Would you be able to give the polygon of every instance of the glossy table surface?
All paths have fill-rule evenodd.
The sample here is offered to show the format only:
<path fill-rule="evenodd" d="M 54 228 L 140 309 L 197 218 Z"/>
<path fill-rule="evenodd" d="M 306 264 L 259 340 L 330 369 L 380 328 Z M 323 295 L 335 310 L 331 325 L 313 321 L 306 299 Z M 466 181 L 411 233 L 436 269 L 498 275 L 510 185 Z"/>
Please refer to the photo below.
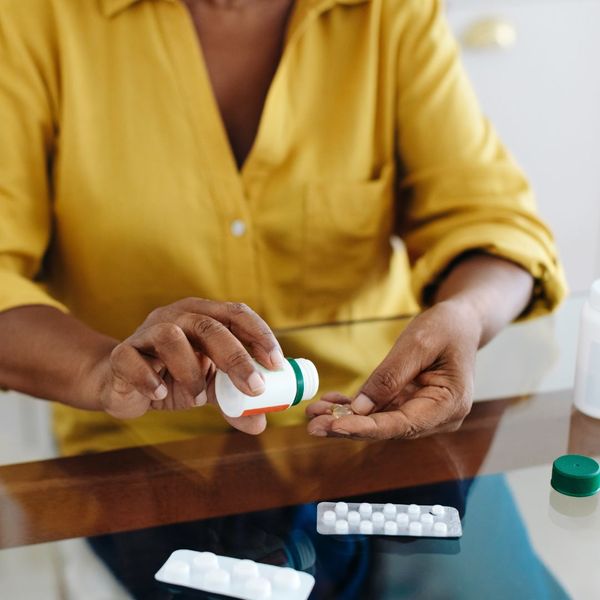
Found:
<path fill-rule="evenodd" d="M 172 598 L 174 593 L 153 582 L 153 575 L 171 551 L 182 546 L 308 570 L 317 577 L 313 598 L 600 598 L 600 511 L 596 497 L 577 501 L 552 492 L 549 483 L 552 460 L 567 452 L 600 457 L 600 422 L 574 411 L 570 392 L 580 299 L 572 298 L 557 316 L 514 327 L 480 354 L 476 389 L 479 399 L 460 431 L 418 440 L 371 443 L 310 437 L 303 425 L 269 429 L 258 438 L 230 432 L 152 446 L 0 467 L 0 572 L 26 545 L 37 544 L 49 553 L 58 540 L 90 538 L 87 546 L 95 589 L 112 598 Z M 452 505 L 460 510 L 465 534 L 460 540 L 321 536 L 315 532 L 316 501 L 349 498 L 369 501 Z M 117 580 L 120 597 L 114 593 L 109 580 Z M 381 324 L 364 323 L 351 325 L 371 329 Z"/>

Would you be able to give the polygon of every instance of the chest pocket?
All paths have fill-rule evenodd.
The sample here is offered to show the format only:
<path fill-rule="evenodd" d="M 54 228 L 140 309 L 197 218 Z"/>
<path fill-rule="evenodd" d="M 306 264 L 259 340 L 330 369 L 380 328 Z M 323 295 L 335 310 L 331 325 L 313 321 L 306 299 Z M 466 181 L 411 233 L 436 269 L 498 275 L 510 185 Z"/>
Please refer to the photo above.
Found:
<path fill-rule="evenodd" d="M 303 285 L 307 306 L 320 306 L 327 314 L 339 314 L 338 307 L 349 302 L 387 270 L 390 254 L 390 236 L 393 228 L 394 214 L 394 169 L 388 164 L 376 179 L 360 182 L 316 182 L 308 185 L 305 193 L 304 270 Z"/>

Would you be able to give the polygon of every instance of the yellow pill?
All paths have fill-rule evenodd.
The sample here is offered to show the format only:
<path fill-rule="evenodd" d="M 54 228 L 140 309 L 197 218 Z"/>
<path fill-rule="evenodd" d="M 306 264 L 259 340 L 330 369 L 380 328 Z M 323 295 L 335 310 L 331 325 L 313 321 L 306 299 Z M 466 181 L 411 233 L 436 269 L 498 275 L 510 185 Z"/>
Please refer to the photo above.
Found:
<path fill-rule="evenodd" d="M 340 418 L 344 416 L 349 416 L 354 414 L 352 410 L 349 405 L 337 405 L 332 408 L 331 413 L 336 419 Z"/>

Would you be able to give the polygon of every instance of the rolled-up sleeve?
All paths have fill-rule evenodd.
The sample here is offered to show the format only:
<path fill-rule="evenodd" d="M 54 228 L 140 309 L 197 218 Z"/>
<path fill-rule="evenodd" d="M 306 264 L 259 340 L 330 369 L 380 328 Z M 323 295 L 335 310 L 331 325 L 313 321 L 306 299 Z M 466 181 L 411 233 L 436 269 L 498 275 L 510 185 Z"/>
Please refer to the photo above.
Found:
<path fill-rule="evenodd" d="M 43 62 L 48 56 L 42 57 L 37 47 L 39 35 L 34 26 L 30 32 L 18 21 L 7 15 L 13 11 L 0 12 L 0 311 L 22 305 L 43 304 L 66 310 L 64 306 L 49 294 L 43 282 L 39 280 L 42 261 L 50 240 L 52 224 L 49 181 L 50 159 L 54 136 L 53 114 L 51 96 Z M 34 14 L 29 14 L 27 18 L 37 26 L 41 23 Z"/>
<path fill-rule="evenodd" d="M 399 157 L 405 172 L 401 185 L 406 193 L 399 206 L 400 230 L 411 262 L 413 292 L 420 303 L 426 304 L 440 278 L 457 258 L 470 251 L 481 251 L 510 260 L 530 272 L 535 280 L 534 296 L 527 314 L 531 316 L 552 310 L 566 294 L 566 286 L 552 234 L 537 215 L 532 191 L 524 175 L 501 143 L 493 128 L 483 115 L 460 61 L 457 44 L 447 26 L 440 0 L 415 0 L 407 4 L 414 13 L 403 36 L 399 53 L 398 128 Z"/>

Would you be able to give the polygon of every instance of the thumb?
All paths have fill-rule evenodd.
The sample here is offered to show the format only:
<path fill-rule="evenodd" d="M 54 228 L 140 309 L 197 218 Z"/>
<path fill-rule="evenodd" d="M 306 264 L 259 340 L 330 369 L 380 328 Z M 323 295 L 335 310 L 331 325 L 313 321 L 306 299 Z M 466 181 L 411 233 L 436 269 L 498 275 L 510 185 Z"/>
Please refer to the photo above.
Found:
<path fill-rule="evenodd" d="M 408 339 L 401 336 L 390 352 L 382 362 L 368 378 L 351 404 L 352 411 L 359 415 L 365 415 L 384 410 L 388 405 L 401 396 L 406 387 L 410 385 L 428 365 L 423 365 L 423 356 Z"/>
<path fill-rule="evenodd" d="M 266 415 L 262 414 L 238 417 L 230 417 L 226 415 L 221 411 L 222 416 L 231 426 L 240 431 L 252 435 L 257 435 L 263 432 L 266 428 L 267 424 Z M 208 403 L 213 405 L 220 409 L 215 393 L 214 376 L 208 384 L 207 391 L 207 395 Z"/>

